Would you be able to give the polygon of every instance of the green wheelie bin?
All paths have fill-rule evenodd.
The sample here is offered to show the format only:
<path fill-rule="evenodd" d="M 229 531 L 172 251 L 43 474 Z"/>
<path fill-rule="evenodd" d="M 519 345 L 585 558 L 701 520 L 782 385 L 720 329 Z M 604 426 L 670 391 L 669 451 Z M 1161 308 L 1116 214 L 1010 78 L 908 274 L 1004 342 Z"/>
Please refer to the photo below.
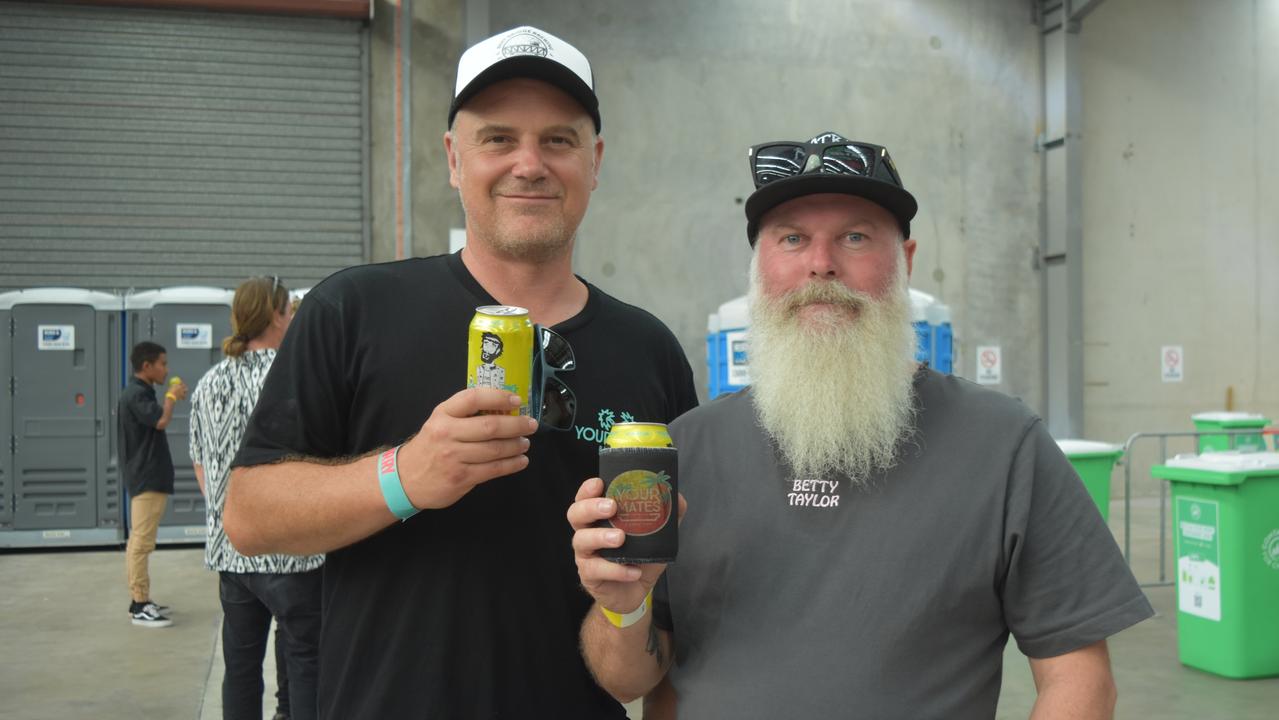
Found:
<path fill-rule="evenodd" d="M 1279 675 L 1279 452 L 1222 452 L 1175 457 L 1151 469 L 1153 477 L 1171 481 L 1178 609 L 1177 622 L 1179 655 L 1182 664 L 1229 678 L 1243 679 Z"/>
<path fill-rule="evenodd" d="M 1123 452 L 1121 446 L 1102 442 L 1072 439 L 1056 440 L 1060 448 L 1074 467 L 1099 510 L 1104 520 L 1108 521 L 1109 516 L 1111 473 L 1116 462 Z"/>
<path fill-rule="evenodd" d="M 1198 451 L 1201 453 L 1234 449 L 1245 452 L 1257 452 L 1266 450 L 1264 439 L 1261 431 L 1270 421 L 1262 415 L 1240 412 L 1222 412 L 1203 412 L 1192 415 L 1192 420 L 1197 431 L 1225 430 L 1236 431 L 1256 429 L 1256 434 L 1218 435 L 1199 435 Z"/>

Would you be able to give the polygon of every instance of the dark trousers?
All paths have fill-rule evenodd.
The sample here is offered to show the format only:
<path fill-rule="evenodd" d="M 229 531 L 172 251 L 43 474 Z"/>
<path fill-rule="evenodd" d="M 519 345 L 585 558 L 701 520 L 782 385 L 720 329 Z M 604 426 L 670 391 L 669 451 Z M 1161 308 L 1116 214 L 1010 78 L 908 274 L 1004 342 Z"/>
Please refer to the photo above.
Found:
<path fill-rule="evenodd" d="M 291 714 L 288 694 L 289 690 L 287 667 L 287 660 L 284 649 L 285 643 L 278 622 L 276 623 L 274 650 L 277 674 L 276 710 L 277 716 L 289 717 Z"/>
<path fill-rule="evenodd" d="M 312 720 L 316 718 L 321 579 L 322 570 L 318 569 L 309 572 L 288 574 L 239 573 L 220 572 L 220 597 L 224 615 L 222 634 L 225 671 L 222 689 L 224 720 L 261 720 L 264 688 L 262 668 L 272 617 L 276 619 L 284 645 L 284 655 L 287 667 L 290 717 L 296 720 Z"/>

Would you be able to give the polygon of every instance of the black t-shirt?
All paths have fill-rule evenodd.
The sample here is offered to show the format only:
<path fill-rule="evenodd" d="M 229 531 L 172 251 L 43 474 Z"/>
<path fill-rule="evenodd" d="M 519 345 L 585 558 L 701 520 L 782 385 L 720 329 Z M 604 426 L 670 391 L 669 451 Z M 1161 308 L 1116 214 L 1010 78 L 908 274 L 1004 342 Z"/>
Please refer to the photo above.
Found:
<path fill-rule="evenodd" d="M 578 650 L 578 631 L 591 601 L 578 582 L 565 513 L 582 481 L 598 473 L 598 447 L 611 424 L 625 420 L 668 422 L 697 404 L 691 371 L 675 338 L 659 320 L 588 285 L 590 296 L 582 313 L 554 327 L 573 347 L 578 369 L 562 376 L 578 398 L 577 420 L 572 431 L 539 433 L 532 438 L 527 470 L 480 485 L 448 509 L 424 511 L 353 545 L 330 553 L 325 566 L 319 688 L 321 717 L 337 720 L 397 718 L 624 718 L 623 709 L 592 681 Z M 335 274 L 308 293 L 268 377 L 234 466 L 262 464 L 290 456 L 351 457 L 402 442 L 418 431 L 435 406 L 465 386 L 467 328 L 477 306 L 496 304 L 454 255 L 350 268 Z"/>
<path fill-rule="evenodd" d="M 119 447 L 119 460 L 124 482 L 131 496 L 151 491 L 173 494 L 174 490 L 174 468 L 165 432 L 156 427 L 163 414 L 163 407 L 159 404 L 153 386 L 134 376 L 123 389 L 117 406 Z"/>

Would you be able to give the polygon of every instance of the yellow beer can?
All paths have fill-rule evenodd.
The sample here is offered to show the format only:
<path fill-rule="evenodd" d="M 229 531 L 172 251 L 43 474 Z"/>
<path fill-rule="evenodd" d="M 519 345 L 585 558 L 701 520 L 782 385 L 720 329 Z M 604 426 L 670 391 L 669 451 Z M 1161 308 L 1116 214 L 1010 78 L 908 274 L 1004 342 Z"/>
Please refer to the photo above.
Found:
<path fill-rule="evenodd" d="M 527 309 L 513 306 L 482 306 L 477 308 L 469 327 L 468 342 L 468 364 L 467 387 L 488 387 L 504 389 L 519 395 L 522 401 L 519 408 L 511 411 L 511 415 L 530 415 L 529 401 L 531 388 L 534 333 Z"/>
<path fill-rule="evenodd" d="M 604 441 L 604 446 L 610 448 L 646 447 L 667 448 L 674 446 L 665 424 L 640 422 L 615 423 Z"/>

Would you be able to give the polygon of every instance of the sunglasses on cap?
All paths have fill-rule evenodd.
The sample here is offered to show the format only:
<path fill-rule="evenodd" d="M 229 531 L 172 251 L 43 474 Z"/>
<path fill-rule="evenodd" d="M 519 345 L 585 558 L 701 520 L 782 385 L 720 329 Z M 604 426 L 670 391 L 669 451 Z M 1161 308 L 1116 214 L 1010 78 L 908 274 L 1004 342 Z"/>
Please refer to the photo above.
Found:
<path fill-rule="evenodd" d="M 755 187 L 759 189 L 775 181 L 810 173 L 863 176 L 887 182 L 901 188 L 902 182 L 886 149 L 882 146 L 839 139 L 831 142 L 813 142 L 807 143 L 788 141 L 769 142 L 753 146 L 747 151 Z"/>
<path fill-rule="evenodd" d="M 572 348 L 566 340 L 557 333 L 540 325 L 534 325 L 534 339 L 530 409 L 539 424 L 539 430 L 568 430 L 572 428 L 575 417 L 577 401 L 573 391 L 559 378 L 557 374 L 573 371 L 575 367 L 575 360 Z"/>

